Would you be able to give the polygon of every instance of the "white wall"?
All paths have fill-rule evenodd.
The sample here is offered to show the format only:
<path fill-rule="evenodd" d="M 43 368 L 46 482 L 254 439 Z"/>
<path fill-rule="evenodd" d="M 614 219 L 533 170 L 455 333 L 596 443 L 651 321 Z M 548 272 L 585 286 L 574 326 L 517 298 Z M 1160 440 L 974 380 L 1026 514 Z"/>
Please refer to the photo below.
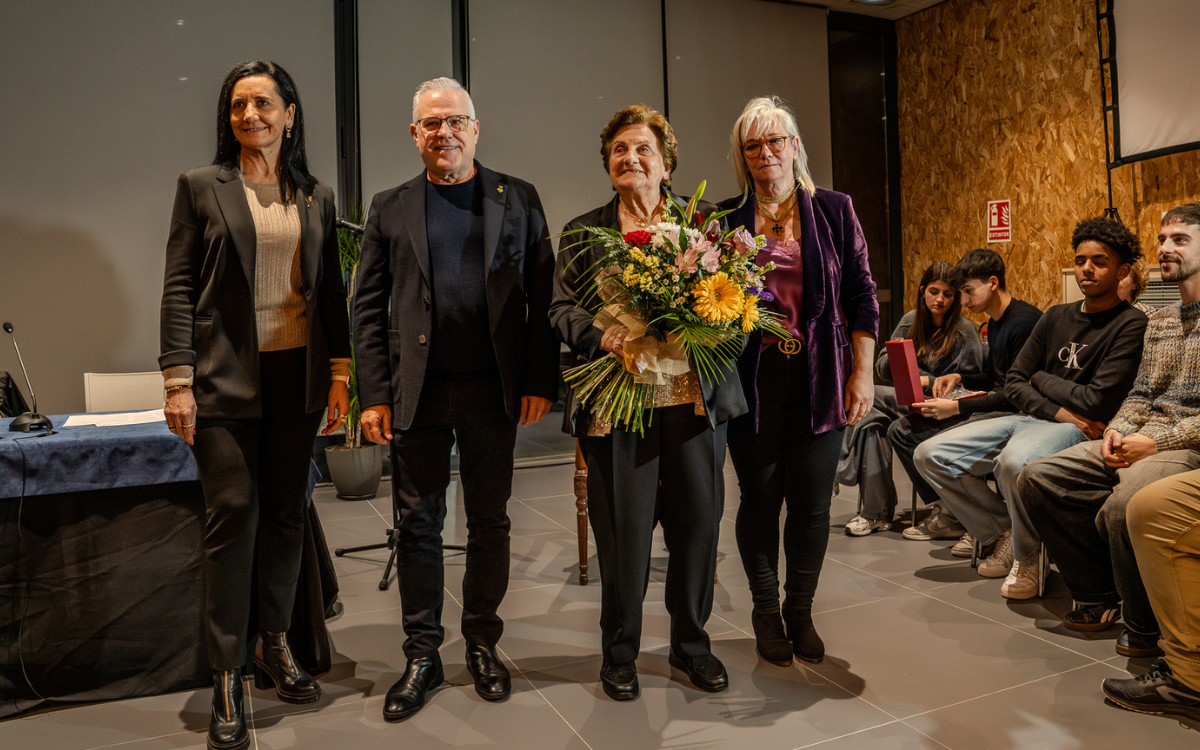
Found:
<path fill-rule="evenodd" d="M 333 6 L 328 0 L 290 0 L 285 4 L 226 0 L 122 0 L 115 2 L 42 0 L 0 3 L 0 319 L 13 322 L 44 414 L 84 410 L 82 372 L 156 370 L 164 253 L 177 174 L 183 170 L 213 161 L 216 103 L 222 78 L 234 64 L 252 58 L 269 58 L 281 64 L 296 80 L 305 113 L 310 168 L 320 179 L 336 187 Z M 20 371 L 7 335 L 0 338 L 0 370 Z"/>
<path fill-rule="evenodd" d="M 296 78 L 305 109 L 310 167 L 325 183 L 335 186 L 334 0 L 290 0 L 280 3 L 227 0 L 8 0 L 0 4 L 0 319 L 14 322 L 44 413 L 83 411 L 83 372 L 156 370 L 163 260 L 176 174 L 211 161 L 215 146 L 216 100 L 222 78 L 233 64 L 256 57 L 276 60 Z M 534 182 L 544 200 L 552 233 L 571 218 L 610 199 L 612 192 L 598 154 L 600 129 L 619 108 L 635 102 L 664 107 L 661 4 L 659 0 L 475 0 L 470 6 L 472 88 L 482 126 L 478 156 L 485 164 Z M 828 77 L 824 10 L 756 0 L 667 0 L 670 113 L 681 148 L 675 187 L 687 195 L 705 178 L 710 199 L 734 193 L 727 138 L 729 129 L 747 97 L 777 92 L 795 104 L 818 184 L 830 185 Z M 422 167 L 408 133 L 412 92 L 420 81 L 452 73 L 450 3 L 445 0 L 359 0 L 361 135 L 364 199 L 413 177 Z M 20 371 L 7 336 L 0 336 L 0 370 Z M 786 41 L 787 54 L 763 56 L 763 31 Z"/>

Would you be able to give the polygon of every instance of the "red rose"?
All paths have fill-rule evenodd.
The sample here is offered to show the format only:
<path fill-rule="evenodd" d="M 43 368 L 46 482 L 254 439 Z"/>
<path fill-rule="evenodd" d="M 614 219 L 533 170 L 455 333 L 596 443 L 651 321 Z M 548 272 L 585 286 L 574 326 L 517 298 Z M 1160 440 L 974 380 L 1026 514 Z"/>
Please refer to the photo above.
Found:
<path fill-rule="evenodd" d="M 624 240 L 635 247 L 642 248 L 650 244 L 653 238 L 649 232 L 638 230 L 624 234 Z"/>

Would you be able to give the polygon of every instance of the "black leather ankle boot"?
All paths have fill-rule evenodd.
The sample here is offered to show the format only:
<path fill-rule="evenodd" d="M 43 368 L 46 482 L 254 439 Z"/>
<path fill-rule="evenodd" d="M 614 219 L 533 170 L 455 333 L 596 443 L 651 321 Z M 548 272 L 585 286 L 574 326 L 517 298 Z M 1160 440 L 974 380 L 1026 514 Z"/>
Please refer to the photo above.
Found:
<path fill-rule="evenodd" d="M 751 616 L 752 625 L 756 641 L 756 649 L 761 658 L 770 663 L 780 666 L 790 666 L 793 660 L 793 646 L 786 633 L 782 617 L 779 612 L 763 613 L 752 611 Z"/>
<path fill-rule="evenodd" d="M 272 685 L 276 686 L 279 700 L 293 704 L 307 704 L 318 700 L 322 693 L 319 684 L 295 660 L 288 645 L 285 633 L 275 633 L 262 630 L 254 653 L 255 675 L 255 689 L 266 689 Z"/>
<path fill-rule="evenodd" d="M 788 636 L 792 643 L 793 651 L 796 657 L 811 663 L 819 663 L 823 660 L 825 653 L 824 643 L 816 631 L 811 616 L 811 611 L 805 610 L 786 614 L 786 620 Z"/>
<path fill-rule="evenodd" d="M 246 727 L 242 703 L 243 693 L 240 668 L 226 671 L 215 671 L 213 675 L 214 693 L 211 718 L 207 741 L 208 750 L 244 750 L 250 745 L 250 738 Z"/>

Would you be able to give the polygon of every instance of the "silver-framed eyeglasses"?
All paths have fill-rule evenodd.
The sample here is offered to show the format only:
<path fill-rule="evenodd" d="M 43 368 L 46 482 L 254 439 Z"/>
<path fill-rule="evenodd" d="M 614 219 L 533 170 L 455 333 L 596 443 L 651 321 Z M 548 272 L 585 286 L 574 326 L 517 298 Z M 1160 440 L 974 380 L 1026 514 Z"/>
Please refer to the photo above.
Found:
<path fill-rule="evenodd" d="M 452 132 L 461 132 L 466 130 L 474 119 L 467 115 L 453 115 L 445 118 L 439 117 L 429 117 L 420 119 L 416 121 L 419 129 L 426 133 L 432 134 L 440 131 L 444 122 Z"/>
<path fill-rule="evenodd" d="M 779 153 L 784 150 L 790 138 L 783 136 L 775 136 L 759 141 L 748 141 L 743 146 L 743 151 L 746 156 L 751 157 L 758 157 L 761 151 L 764 144 L 774 153 Z"/>

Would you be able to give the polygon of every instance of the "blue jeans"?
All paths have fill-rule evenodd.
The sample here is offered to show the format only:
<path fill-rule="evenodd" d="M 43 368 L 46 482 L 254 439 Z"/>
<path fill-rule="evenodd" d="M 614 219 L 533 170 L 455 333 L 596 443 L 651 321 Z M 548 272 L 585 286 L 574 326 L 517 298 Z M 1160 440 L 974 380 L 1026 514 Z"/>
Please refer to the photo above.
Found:
<path fill-rule="evenodd" d="M 936 491 L 944 504 L 981 544 L 990 544 L 1011 527 L 1013 532 L 1014 557 L 1019 560 L 1027 559 L 1036 552 L 1040 542 L 1022 505 L 1013 503 L 1018 475 L 1028 464 L 1078 444 L 1087 438 L 1075 425 L 1049 421 L 1022 414 L 1011 414 L 972 421 L 938 434 L 918 446 L 914 455 L 916 469 Z M 983 478 L 994 473 L 999 492 L 993 491 Z"/>

